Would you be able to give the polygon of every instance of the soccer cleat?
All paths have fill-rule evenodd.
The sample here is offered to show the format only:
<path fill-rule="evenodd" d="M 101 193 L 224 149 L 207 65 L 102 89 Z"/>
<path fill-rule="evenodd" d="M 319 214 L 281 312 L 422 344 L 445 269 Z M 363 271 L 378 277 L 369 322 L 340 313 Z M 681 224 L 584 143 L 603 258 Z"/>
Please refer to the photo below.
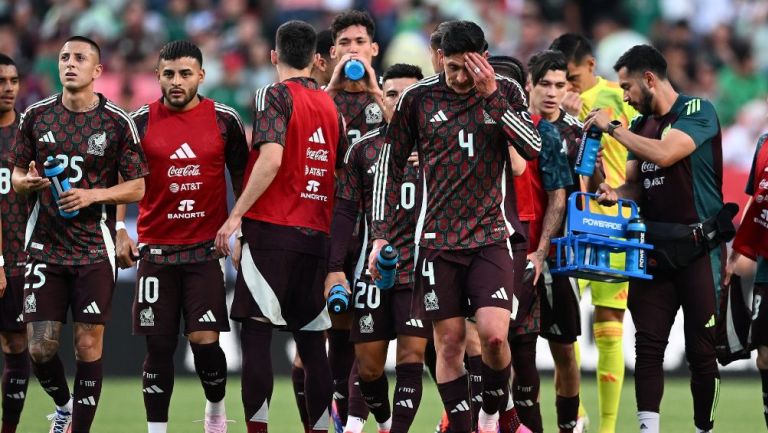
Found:
<path fill-rule="evenodd" d="M 497 422 L 496 425 L 493 429 L 489 430 L 484 430 L 478 425 L 476 432 L 479 433 L 498 433 L 499 431 L 499 425 Z"/>
<path fill-rule="evenodd" d="M 587 433 L 590 423 L 589 417 L 585 415 L 583 416 L 578 417 L 576 425 L 573 430 L 573 433 Z"/>
<path fill-rule="evenodd" d="M 391 430 L 387 429 L 388 430 L 380 429 L 379 429 L 378 428 L 377 433 L 390 433 Z"/>
<path fill-rule="evenodd" d="M 516 429 L 515 433 L 533 433 L 532 430 L 531 430 L 524 425 L 522 424 Z"/>
<path fill-rule="evenodd" d="M 445 409 L 442 414 L 442 417 L 440 421 L 437 425 L 435 431 L 435 433 L 452 433 L 452 431 L 450 427 L 450 423 L 446 411 L 445 413 Z"/>
<path fill-rule="evenodd" d="M 334 433 L 340 433 L 344 431 L 344 424 L 338 412 L 336 401 L 332 400 L 331 414 L 331 418 L 334 428 Z"/>
<path fill-rule="evenodd" d="M 72 415 L 70 412 L 66 412 L 56 409 L 56 412 L 47 416 L 48 420 L 52 422 L 51 427 L 48 433 L 71 433 L 71 427 Z"/>
<path fill-rule="evenodd" d="M 227 433 L 227 420 L 225 414 L 217 415 L 210 415 L 206 414 L 204 421 L 204 433 Z"/>

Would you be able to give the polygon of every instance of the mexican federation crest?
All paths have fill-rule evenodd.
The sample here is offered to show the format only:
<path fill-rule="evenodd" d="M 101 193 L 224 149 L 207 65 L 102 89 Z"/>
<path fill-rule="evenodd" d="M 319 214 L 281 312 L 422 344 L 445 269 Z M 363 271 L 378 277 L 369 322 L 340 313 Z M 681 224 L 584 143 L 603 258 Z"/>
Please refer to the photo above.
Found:
<path fill-rule="evenodd" d="M 151 307 L 141 310 L 139 314 L 140 324 L 143 327 L 149 327 L 155 325 L 154 320 L 155 316 Z"/>
<path fill-rule="evenodd" d="M 360 330 L 360 334 L 369 334 L 374 332 L 374 322 L 371 313 L 361 317 L 359 322 Z"/>
<path fill-rule="evenodd" d="M 366 106 L 365 110 L 366 124 L 377 124 L 381 123 L 383 119 L 383 115 L 381 109 L 378 104 L 374 102 Z"/>
<path fill-rule="evenodd" d="M 87 153 L 93 155 L 100 156 L 104 156 L 104 152 L 106 147 L 106 132 L 102 131 L 102 132 L 91 135 L 88 140 L 88 148 Z"/>
<path fill-rule="evenodd" d="M 24 313 L 32 313 L 36 312 L 36 299 L 34 293 L 28 295 L 25 299 L 24 304 Z"/>
<path fill-rule="evenodd" d="M 434 290 L 427 292 L 424 296 L 424 303 L 426 311 L 434 311 L 439 309 L 439 305 L 437 296 Z"/>

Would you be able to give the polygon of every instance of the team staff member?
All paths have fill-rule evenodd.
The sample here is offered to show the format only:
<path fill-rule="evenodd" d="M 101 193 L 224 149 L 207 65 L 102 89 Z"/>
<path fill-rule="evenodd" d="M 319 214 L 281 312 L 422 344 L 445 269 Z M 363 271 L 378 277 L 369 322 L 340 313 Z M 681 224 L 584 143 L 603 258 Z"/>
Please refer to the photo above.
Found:
<path fill-rule="evenodd" d="M 715 109 L 709 101 L 676 93 L 667 77 L 667 62 L 657 49 L 647 45 L 638 45 L 625 52 L 615 65 L 625 100 L 642 115 L 628 128 L 613 120 L 606 110 L 595 109 L 587 117 L 584 127 L 596 126 L 613 137 L 629 151 L 626 182 L 616 189 L 603 182 L 599 187 L 599 202 L 607 205 L 615 204 L 619 197 L 637 201 L 647 225 L 650 244 L 661 230 L 682 229 L 686 235 L 674 244 L 673 262 L 666 267 L 662 256 L 657 254 L 661 244 L 657 243 L 649 264 L 657 264 L 653 280 L 631 280 L 628 305 L 636 328 L 636 353 L 635 384 L 639 423 L 643 432 L 659 433 L 659 410 L 663 389 L 663 358 L 670 330 L 679 307 L 683 307 L 686 354 L 690 370 L 696 432 L 708 432 L 712 429 L 720 382 L 715 352 L 715 318 L 720 279 L 724 263 L 724 245 L 693 254 L 700 245 L 697 240 L 717 233 L 710 233 L 706 223 L 699 236 L 692 236 L 689 225 L 704 223 L 723 209 L 721 131 Z M 663 229 L 658 223 L 666 223 Z"/>
<path fill-rule="evenodd" d="M 162 95 L 160 99 L 137 110 L 132 116 L 137 126 L 151 173 L 146 178 L 146 194 L 140 202 L 137 228 L 141 249 L 137 250 L 121 222 L 125 212 L 125 205 L 118 210 L 118 262 L 125 268 L 133 265 L 133 253 L 140 257 L 133 309 L 133 332 L 146 337 L 147 351 L 142 375 L 144 399 L 149 433 L 165 433 L 174 379 L 173 356 L 178 343 L 178 324 L 183 313 L 185 322 L 184 333 L 188 338 L 206 398 L 204 426 L 206 432 L 226 432 L 226 415 L 224 405 L 227 367 L 225 355 L 219 344 L 219 333 L 229 331 L 222 258 L 216 253 L 213 243 L 216 231 L 226 218 L 226 169 L 230 174 L 235 195 L 239 196 L 248 150 L 242 121 L 233 108 L 198 95 L 197 91 L 205 76 L 201 50 L 190 41 L 173 41 L 161 48 L 156 72 Z"/>
<path fill-rule="evenodd" d="M 70 425 L 73 433 L 87 433 L 93 421 L 101 392 L 104 324 L 109 318 L 116 274 L 114 241 L 115 205 L 139 201 L 143 195 L 147 166 L 135 124 L 127 113 L 101 95 L 94 92 L 94 82 L 101 74 L 100 51 L 96 42 L 81 36 L 73 36 L 65 42 L 59 53 L 58 68 L 63 92 L 29 106 L 22 117 L 10 160 L 15 165 L 12 178 L 14 190 L 22 194 L 29 194 L 34 207 L 28 226 L 32 228 L 28 246 L 28 273 L 25 280 L 24 317 L 27 326 L 33 370 L 40 383 L 56 404 L 52 432 L 66 432 Z M 59 337 L 69 309 L 72 309 L 77 365 L 73 393 L 71 397 L 63 366 L 58 356 Z M 48 180 L 40 175 L 46 156 L 54 156 L 66 166 L 72 188 L 55 200 Z M 80 213 L 68 219 L 59 214 L 59 210 Z M 125 181 L 118 184 L 118 175 Z"/>
<path fill-rule="evenodd" d="M 216 247 L 220 254 L 230 254 L 229 237 L 242 225 L 242 252 L 231 316 L 242 322 L 241 340 L 243 352 L 243 401 L 249 433 L 266 431 L 273 381 L 270 344 L 273 326 L 292 332 L 305 371 L 305 397 L 308 424 L 304 428 L 310 432 L 327 431 L 332 393 L 331 377 L 325 350 L 324 331 L 331 326 L 323 295 L 334 188 L 334 171 L 337 147 L 346 147 L 342 119 L 331 98 L 310 77 L 315 52 L 316 34 L 312 26 L 302 21 L 290 21 L 277 28 L 276 49 L 271 52 L 271 61 L 276 67 L 280 81 L 257 91 L 255 101 L 254 130 L 245 186 L 230 215 L 216 235 Z"/>

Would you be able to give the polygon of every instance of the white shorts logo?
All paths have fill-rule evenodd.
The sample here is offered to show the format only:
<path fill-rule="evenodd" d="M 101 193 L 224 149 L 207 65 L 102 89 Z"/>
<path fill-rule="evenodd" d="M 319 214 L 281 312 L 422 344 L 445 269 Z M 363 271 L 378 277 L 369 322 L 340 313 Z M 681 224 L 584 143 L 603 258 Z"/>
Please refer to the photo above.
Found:
<path fill-rule="evenodd" d="M 371 313 L 370 313 L 362 317 L 359 322 L 360 328 L 360 333 L 369 334 L 374 332 L 374 322 Z"/>
<path fill-rule="evenodd" d="M 437 296 L 433 288 L 433 290 L 429 292 L 424 295 L 424 303 L 426 311 L 432 311 L 439 310 L 439 305 Z"/>
<path fill-rule="evenodd" d="M 155 325 L 154 320 L 155 316 L 151 307 L 141 310 L 139 315 L 140 323 L 141 327 L 150 327 Z"/>
<path fill-rule="evenodd" d="M 25 298 L 24 307 L 24 313 L 32 313 L 36 312 L 36 299 L 34 293 L 29 295 Z"/>

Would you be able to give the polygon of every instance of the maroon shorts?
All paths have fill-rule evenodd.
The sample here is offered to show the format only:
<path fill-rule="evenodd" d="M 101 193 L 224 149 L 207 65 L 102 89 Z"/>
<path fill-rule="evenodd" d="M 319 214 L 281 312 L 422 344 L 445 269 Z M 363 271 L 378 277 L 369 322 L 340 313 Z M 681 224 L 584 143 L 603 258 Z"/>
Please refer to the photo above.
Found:
<path fill-rule="evenodd" d="M 23 332 L 25 329 L 22 308 L 24 300 L 24 275 L 14 276 L 8 276 L 6 273 L 7 285 L 4 296 L 0 300 L 0 332 Z"/>
<path fill-rule="evenodd" d="M 498 307 L 513 311 L 514 277 L 512 255 L 505 241 L 469 250 L 435 250 L 424 248 L 420 250 L 416 270 L 417 277 L 411 308 L 413 317 L 425 320 L 440 320 L 456 317 L 473 317 L 478 308 L 489 307 Z"/>
<path fill-rule="evenodd" d="M 432 338 L 432 329 L 431 322 L 413 318 L 410 313 L 411 301 L 413 291 L 410 286 L 398 284 L 387 290 L 380 290 L 370 282 L 370 277 L 363 277 L 355 286 L 352 298 L 353 324 L 350 335 L 350 341 L 357 343 L 392 340 L 400 335 L 420 337 L 427 339 Z"/>
<path fill-rule="evenodd" d="M 137 335 L 177 335 L 179 331 L 179 323 L 183 314 L 185 324 L 184 335 L 197 331 L 215 331 L 224 332 L 229 331 L 229 319 L 227 314 L 226 297 L 223 268 L 223 258 L 198 263 L 173 265 L 152 263 L 144 260 L 139 261 L 132 312 L 133 324 L 133 333 Z"/>
<path fill-rule="evenodd" d="M 544 290 L 541 296 L 541 336 L 551 341 L 564 344 L 573 343 L 581 333 L 579 297 L 579 288 L 576 280 L 562 275 L 551 275 L 547 265 L 539 279 L 544 281 Z"/>
<path fill-rule="evenodd" d="M 236 320 L 244 320 L 250 318 L 265 318 L 272 324 L 290 331 L 319 331 L 328 329 L 331 324 L 325 302 L 323 289 L 327 268 L 327 258 L 293 251 L 278 250 L 250 249 L 248 243 L 244 243 L 241 261 L 241 268 L 236 280 L 235 293 L 231 310 L 231 317 Z"/>
<path fill-rule="evenodd" d="M 109 320 L 111 313 L 111 303 L 116 281 L 116 274 L 109 262 L 102 262 L 88 265 L 72 266 L 46 263 L 33 259 L 28 265 L 25 277 L 24 300 L 23 310 L 25 323 L 47 321 L 67 322 L 67 311 L 71 309 L 74 322 L 102 324 Z"/>
<path fill-rule="evenodd" d="M 751 347 L 768 346 L 768 284 L 764 283 L 756 283 L 754 286 L 753 297 L 752 320 L 750 336 L 750 341 Z"/>

